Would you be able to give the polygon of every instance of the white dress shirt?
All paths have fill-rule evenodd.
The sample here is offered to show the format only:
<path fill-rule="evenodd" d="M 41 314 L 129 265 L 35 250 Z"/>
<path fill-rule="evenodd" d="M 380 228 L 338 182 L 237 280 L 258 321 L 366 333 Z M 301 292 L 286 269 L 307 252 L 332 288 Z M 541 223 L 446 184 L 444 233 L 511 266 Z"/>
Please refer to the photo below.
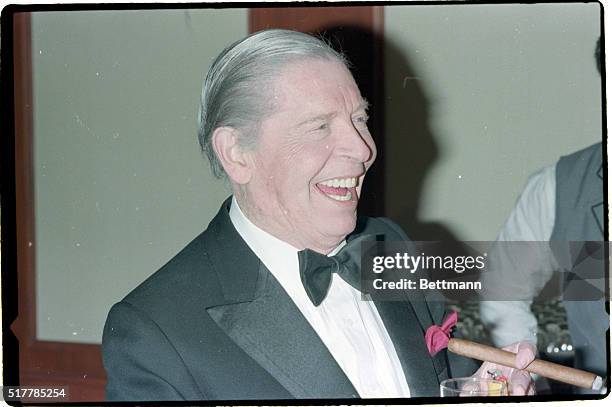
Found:
<path fill-rule="evenodd" d="M 410 392 L 396 351 L 373 302 L 361 300 L 361 293 L 355 289 L 334 273 L 330 289 L 324 301 L 317 307 L 309 299 L 299 277 L 298 250 L 287 243 L 278 239 L 254 225 L 243 213 L 233 197 L 230 212 L 230 218 L 237 231 L 250 248 L 259 258 L 281 285 L 315 331 L 362 398 L 397 398 L 410 397 Z M 330 255 L 337 253 L 346 243 L 342 242 Z"/>
<path fill-rule="evenodd" d="M 497 237 L 497 241 L 529 241 L 540 242 L 549 241 L 555 224 L 556 165 L 551 165 L 533 174 L 528 181 L 515 207 Z M 483 301 L 480 305 L 480 316 L 484 324 L 489 327 L 491 338 L 496 346 L 504 346 L 518 341 L 525 340 L 537 344 L 537 320 L 530 309 L 532 301 Z M 545 282 L 549 280 L 557 266 L 556 259 L 551 255 L 541 259 L 537 272 L 527 275 L 528 281 L 523 282 L 529 286 L 540 287 Z"/>

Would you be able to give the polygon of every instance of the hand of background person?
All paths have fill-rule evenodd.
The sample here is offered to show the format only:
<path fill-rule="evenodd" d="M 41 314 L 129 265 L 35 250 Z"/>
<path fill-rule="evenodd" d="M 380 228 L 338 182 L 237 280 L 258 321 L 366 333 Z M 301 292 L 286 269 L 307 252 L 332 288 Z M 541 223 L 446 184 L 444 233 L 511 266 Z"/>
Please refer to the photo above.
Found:
<path fill-rule="evenodd" d="M 535 358 L 536 354 L 536 348 L 531 342 L 525 341 L 520 341 L 503 347 L 502 349 L 516 354 L 515 367 L 509 367 L 485 361 L 472 377 L 485 378 L 493 378 L 488 372 L 498 371 L 507 379 L 507 383 L 509 395 L 535 395 L 535 384 L 529 372 L 522 370 L 528 366 Z"/>

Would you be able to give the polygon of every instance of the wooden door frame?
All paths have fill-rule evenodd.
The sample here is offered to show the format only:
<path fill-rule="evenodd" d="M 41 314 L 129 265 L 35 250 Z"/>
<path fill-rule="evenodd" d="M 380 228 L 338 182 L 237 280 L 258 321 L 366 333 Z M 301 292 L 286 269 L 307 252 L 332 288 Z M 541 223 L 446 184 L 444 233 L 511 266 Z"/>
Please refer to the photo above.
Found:
<path fill-rule="evenodd" d="M 18 294 L 17 303 L 18 316 L 12 326 L 19 343 L 19 386 L 69 386 L 70 401 L 100 401 L 104 399 L 104 387 L 106 376 L 102 365 L 100 345 L 38 340 L 36 328 L 36 308 L 35 219 L 34 162 L 32 70 L 31 12 L 18 12 L 13 15 L 13 77 L 15 170 L 15 217 L 16 257 Z"/>

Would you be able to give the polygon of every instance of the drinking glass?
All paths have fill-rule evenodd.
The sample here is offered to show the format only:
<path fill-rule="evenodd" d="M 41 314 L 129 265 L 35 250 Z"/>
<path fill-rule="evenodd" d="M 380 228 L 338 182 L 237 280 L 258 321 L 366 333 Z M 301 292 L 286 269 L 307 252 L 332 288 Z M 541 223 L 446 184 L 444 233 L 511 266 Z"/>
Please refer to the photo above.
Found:
<path fill-rule="evenodd" d="M 508 396 L 508 390 L 505 382 L 495 380 L 487 378 L 467 377 L 462 378 L 454 378 L 445 380 L 440 383 L 440 393 L 441 397 L 471 397 L 494 396 Z"/>

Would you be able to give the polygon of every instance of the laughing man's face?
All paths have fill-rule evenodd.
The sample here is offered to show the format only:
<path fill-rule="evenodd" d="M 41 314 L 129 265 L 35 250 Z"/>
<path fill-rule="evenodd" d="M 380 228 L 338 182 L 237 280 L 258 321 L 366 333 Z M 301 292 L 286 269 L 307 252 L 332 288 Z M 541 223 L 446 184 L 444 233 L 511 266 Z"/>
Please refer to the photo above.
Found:
<path fill-rule="evenodd" d="M 357 204 L 364 176 L 376 157 L 375 143 L 367 128 L 367 105 L 349 71 L 339 61 L 307 60 L 289 63 L 274 82 L 272 92 L 274 112 L 261 122 L 257 145 L 250 155 L 254 164 L 250 182 L 245 187 L 245 213 L 257 226 L 299 249 L 308 248 L 324 253 L 329 252 L 355 228 Z"/>

